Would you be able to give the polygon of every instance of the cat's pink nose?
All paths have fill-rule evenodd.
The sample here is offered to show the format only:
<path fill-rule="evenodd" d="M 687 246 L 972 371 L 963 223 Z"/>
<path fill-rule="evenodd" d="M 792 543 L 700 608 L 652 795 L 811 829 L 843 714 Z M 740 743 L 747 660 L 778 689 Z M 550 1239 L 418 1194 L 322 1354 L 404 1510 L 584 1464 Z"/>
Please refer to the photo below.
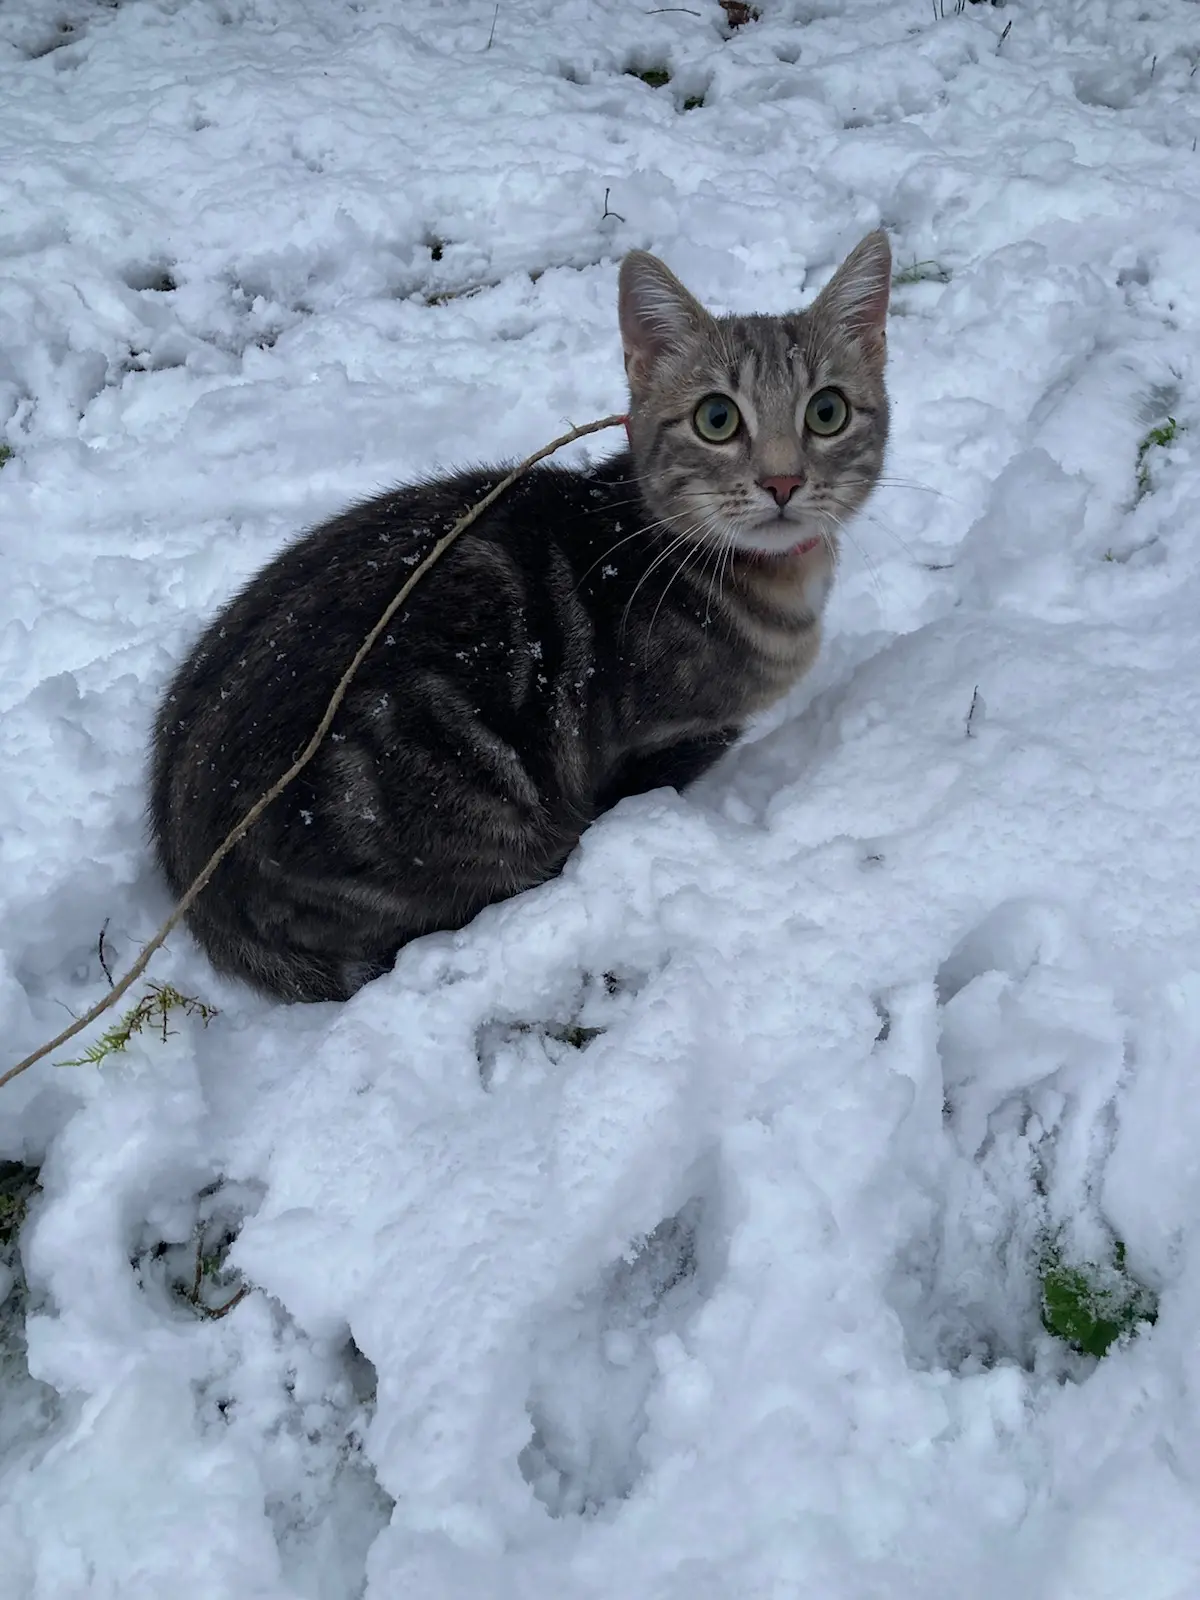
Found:
<path fill-rule="evenodd" d="M 772 494 L 778 506 L 782 508 L 787 504 L 792 494 L 803 485 L 805 479 L 801 476 L 772 476 L 760 480 L 760 486 Z"/>

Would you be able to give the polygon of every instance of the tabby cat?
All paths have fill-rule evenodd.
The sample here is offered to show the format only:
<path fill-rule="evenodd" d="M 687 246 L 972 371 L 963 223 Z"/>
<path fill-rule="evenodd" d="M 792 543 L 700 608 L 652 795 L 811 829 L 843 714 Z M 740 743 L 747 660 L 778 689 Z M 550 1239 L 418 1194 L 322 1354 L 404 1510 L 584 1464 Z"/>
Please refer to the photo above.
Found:
<path fill-rule="evenodd" d="M 808 310 L 786 316 L 711 316 L 655 256 L 634 250 L 620 266 L 619 315 L 630 393 L 628 448 L 587 467 L 539 466 L 515 484 L 457 543 L 419 586 L 363 663 L 317 755 L 227 858 L 189 913 L 189 926 L 216 967 L 288 1000 L 342 999 L 390 967 L 399 948 L 422 933 L 463 926 L 483 907 L 555 875 L 591 821 L 622 797 L 695 779 L 711 766 L 751 716 L 782 696 L 813 663 L 842 523 L 864 503 L 880 472 L 889 422 L 883 374 L 891 250 L 879 231 L 863 239 Z M 155 730 L 150 823 L 169 888 L 179 896 L 220 841 L 307 743 L 348 660 L 418 559 L 503 473 L 476 469 L 394 490 L 350 508 L 285 548 L 211 623 L 167 690 Z"/>

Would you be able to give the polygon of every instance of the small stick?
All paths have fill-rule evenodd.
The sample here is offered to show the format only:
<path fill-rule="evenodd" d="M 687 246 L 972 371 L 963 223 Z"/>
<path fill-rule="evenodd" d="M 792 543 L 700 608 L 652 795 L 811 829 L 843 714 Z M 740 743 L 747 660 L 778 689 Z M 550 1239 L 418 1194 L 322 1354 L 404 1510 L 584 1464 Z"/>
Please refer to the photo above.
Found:
<path fill-rule="evenodd" d="M 972 728 L 972 724 L 977 708 L 979 700 L 979 687 L 976 685 L 973 692 L 972 700 L 970 705 L 966 722 L 966 736 L 970 738 L 974 737 Z"/>
<path fill-rule="evenodd" d="M 222 862 L 265 811 L 310 762 L 325 737 L 353 679 L 369 652 L 415 587 L 466 529 L 537 463 L 579 438 L 626 423 L 624 415 L 614 415 L 573 428 L 544 446 L 517 465 L 442 536 L 396 594 L 362 642 L 336 686 L 318 726 L 297 759 L 257 801 L 217 847 L 160 928 L 142 948 L 130 969 L 110 990 L 108 994 L 56 1036 L 0 1076 L 0 1088 L 86 1028 L 120 999 L 144 972 L 150 960 L 186 914 Z"/>
<path fill-rule="evenodd" d="M 234 1309 L 251 1291 L 251 1285 L 243 1283 L 228 1300 L 216 1307 L 211 1307 L 205 1304 L 201 1296 L 204 1260 L 203 1251 L 203 1231 L 198 1229 L 197 1257 L 193 1285 L 190 1295 L 186 1296 L 197 1311 L 204 1316 L 213 1320 L 222 1318 Z"/>
<path fill-rule="evenodd" d="M 200 1305 L 200 1293 L 203 1276 L 203 1247 L 204 1241 L 202 1228 L 197 1228 L 197 1245 L 195 1270 L 192 1288 L 189 1298 L 194 1305 Z"/>
<path fill-rule="evenodd" d="M 219 1317 L 226 1317 L 235 1306 L 239 1306 L 250 1292 L 250 1285 L 244 1282 L 237 1294 L 231 1294 L 223 1306 L 202 1306 L 203 1314 L 213 1322 Z"/>
<path fill-rule="evenodd" d="M 114 979 L 105 954 L 105 935 L 111 919 L 106 917 L 99 934 L 97 949 L 100 964 L 111 989 L 114 983 Z"/>
<path fill-rule="evenodd" d="M 497 0 L 495 8 L 488 40 L 485 48 L 485 52 L 491 49 L 494 40 L 499 10 L 500 9 L 499 0 Z"/>
<path fill-rule="evenodd" d="M 610 216 L 623 222 L 626 221 L 625 217 L 609 209 L 608 202 L 609 196 L 611 191 L 610 187 L 606 187 L 604 195 L 604 209 L 602 215 L 601 221 L 605 220 Z"/>

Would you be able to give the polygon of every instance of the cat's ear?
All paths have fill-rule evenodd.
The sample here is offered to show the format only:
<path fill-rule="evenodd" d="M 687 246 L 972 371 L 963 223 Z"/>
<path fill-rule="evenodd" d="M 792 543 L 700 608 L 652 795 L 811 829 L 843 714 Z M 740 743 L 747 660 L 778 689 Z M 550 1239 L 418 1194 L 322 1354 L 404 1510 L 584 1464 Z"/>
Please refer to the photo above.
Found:
<path fill-rule="evenodd" d="M 892 260 L 888 236 L 881 230 L 876 230 L 863 239 L 841 265 L 812 306 L 811 313 L 833 323 L 856 339 L 872 363 L 882 367 L 885 357 L 885 327 L 890 293 Z"/>
<path fill-rule="evenodd" d="M 620 269 L 618 307 L 626 370 L 632 391 L 639 390 L 661 358 L 689 343 L 712 318 L 659 258 L 637 249 L 625 255 Z"/>

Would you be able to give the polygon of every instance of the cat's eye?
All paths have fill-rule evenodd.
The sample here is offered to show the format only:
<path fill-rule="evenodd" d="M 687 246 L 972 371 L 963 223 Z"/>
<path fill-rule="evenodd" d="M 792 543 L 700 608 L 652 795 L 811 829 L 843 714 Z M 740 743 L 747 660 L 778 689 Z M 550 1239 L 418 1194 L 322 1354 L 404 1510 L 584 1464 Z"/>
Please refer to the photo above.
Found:
<path fill-rule="evenodd" d="M 710 394 L 701 401 L 694 412 L 693 421 L 696 430 L 702 439 L 716 443 L 728 441 L 736 434 L 741 423 L 740 412 L 731 398 L 720 394 Z"/>
<path fill-rule="evenodd" d="M 840 433 L 849 421 L 850 409 L 843 395 L 837 389 L 827 388 L 814 395 L 807 405 L 804 416 L 805 424 L 812 433 L 828 437 Z"/>

